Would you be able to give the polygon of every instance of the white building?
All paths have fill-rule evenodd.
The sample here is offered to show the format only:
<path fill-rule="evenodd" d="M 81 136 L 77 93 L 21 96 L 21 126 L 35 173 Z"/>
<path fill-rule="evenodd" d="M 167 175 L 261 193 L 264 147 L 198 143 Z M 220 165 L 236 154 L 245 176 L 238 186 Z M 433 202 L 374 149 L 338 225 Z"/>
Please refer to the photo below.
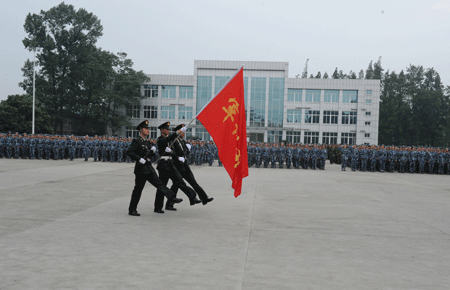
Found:
<path fill-rule="evenodd" d="M 380 80 L 288 78 L 288 62 L 211 61 L 197 60 L 194 64 L 194 75 L 167 75 L 149 74 L 150 82 L 142 85 L 141 89 L 144 96 L 140 107 L 129 108 L 127 112 L 132 118 L 133 126 L 122 129 L 122 135 L 137 136 L 137 131 L 133 128 L 144 119 L 148 119 L 151 127 L 151 139 L 160 135 L 156 127 L 168 120 L 173 125 L 190 122 L 203 107 L 240 67 L 244 65 L 245 102 L 247 115 L 247 132 L 251 141 L 277 142 L 284 140 L 295 143 L 354 144 L 378 144 Z M 196 136 L 204 140 L 210 140 L 210 136 L 199 121 L 195 120 L 189 127 L 187 136 Z"/>

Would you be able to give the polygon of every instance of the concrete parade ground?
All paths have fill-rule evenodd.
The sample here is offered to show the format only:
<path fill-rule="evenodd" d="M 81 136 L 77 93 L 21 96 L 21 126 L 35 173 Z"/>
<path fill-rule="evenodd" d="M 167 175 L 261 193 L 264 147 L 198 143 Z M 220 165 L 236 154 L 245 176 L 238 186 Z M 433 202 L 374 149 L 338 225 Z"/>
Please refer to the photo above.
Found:
<path fill-rule="evenodd" d="M 191 167 L 199 183 L 214 200 L 211 204 L 190 206 L 187 197 L 180 191 L 178 196 L 185 200 L 177 206 L 178 212 L 153 213 L 155 188 L 147 183 L 138 207 L 141 217 L 128 216 L 128 206 L 134 182 L 133 164 L 85 162 L 81 159 L 60 161 L 0 159 L 0 289 L 225 289 L 358 289 L 450 289 L 450 175 L 340 171 L 340 165 L 326 165 L 326 170 L 309 170 L 251 168 L 243 183 L 242 196 L 234 197 L 230 179 L 223 167 L 203 165 Z"/>

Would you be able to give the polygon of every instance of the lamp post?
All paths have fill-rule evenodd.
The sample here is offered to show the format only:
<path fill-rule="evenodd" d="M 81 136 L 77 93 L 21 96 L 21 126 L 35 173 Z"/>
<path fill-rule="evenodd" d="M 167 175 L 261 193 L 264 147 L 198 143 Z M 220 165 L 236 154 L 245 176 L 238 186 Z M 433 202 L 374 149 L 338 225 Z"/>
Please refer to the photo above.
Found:
<path fill-rule="evenodd" d="M 33 69 L 33 97 L 32 114 L 32 135 L 36 134 L 35 133 L 35 60 L 36 48 L 34 48 L 34 52 Z"/>

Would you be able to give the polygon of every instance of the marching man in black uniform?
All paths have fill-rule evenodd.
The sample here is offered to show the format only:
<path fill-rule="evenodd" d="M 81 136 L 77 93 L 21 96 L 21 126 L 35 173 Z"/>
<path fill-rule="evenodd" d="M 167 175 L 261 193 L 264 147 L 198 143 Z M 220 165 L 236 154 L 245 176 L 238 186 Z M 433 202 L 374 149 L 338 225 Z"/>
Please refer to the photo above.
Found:
<path fill-rule="evenodd" d="M 163 184 L 167 185 L 169 179 L 188 196 L 191 205 L 193 205 L 202 202 L 196 198 L 196 194 L 194 190 L 186 185 L 182 177 L 176 168 L 173 160 L 176 156 L 173 150 L 170 146 L 175 139 L 181 134 L 185 132 L 187 128 L 185 127 L 169 135 L 170 122 L 165 122 L 158 127 L 161 132 L 161 136 L 157 140 L 158 149 L 161 156 L 158 162 L 157 169 L 159 173 L 159 177 Z M 164 193 L 158 189 L 156 194 L 154 211 L 158 213 L 165 213 L 162 209 L 164 204 Z M 171 202 L 175 201 L 173 199 L 167 198 Z"/>
<path fill-rule="evenodd" d="M 212 197 L 208 197 L 203 189 L 197 182 L 191 170 L 189 165 L 186 161 L 187 156 L 190 152 L 191 145 L 186 143 L 184 139 L 185 134 L 183 131 L 178 138 L 173 144 L 173 150 L 175 154 L 174 163 L 175 166 L 178 171 L 185 180 L 185 181 L 189 183 L 198 195 L 204 205 L 210 202 L 215 198 Z M 166 210 L 177 210 L 173 206 L 173 202 L 168 200 L 166 203 Z M 174 192 L 176 197 L 178 189 L 177 185 L 174 183 L 170 189 Z M 186 125 L 180 124 L 172 130 L 177 131 L 184 127 Z"/>
<path fill-rule="evenodd" d="M 162 197 L 166 196 L 172 203 L 180 203 L 183 199 L 178 199 L 172 191 L 166 187 L 167 181 L 164 184 L 159 178 L 151 163 L 150 159 L 156 150 L 152 143 L 147 139 L 149 132 L 148 120 L 144 120 L 135 128 L 140 131 L 140 136 L 132 140 L 131 144 L 127 150 L 127 154 L 131 159 L 137 161 L 134 169 L 135 179 L 135 185 L 133 190 L 129 207 L 129 215 L 136 216 L 141 216 L 137 211 L 137 206 L 140 200 L 141 194 L 146 182 L 147 181 L 157 188 Z"/>

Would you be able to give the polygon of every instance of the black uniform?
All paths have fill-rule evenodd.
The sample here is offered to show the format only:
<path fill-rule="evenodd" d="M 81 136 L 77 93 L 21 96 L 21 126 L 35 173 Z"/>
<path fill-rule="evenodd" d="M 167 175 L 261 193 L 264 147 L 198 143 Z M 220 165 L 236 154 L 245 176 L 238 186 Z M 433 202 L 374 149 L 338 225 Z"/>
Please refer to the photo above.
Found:
<path fill-rule="evenodd" d="M 157 146 L 161 156 L 158 162 L 157 169 L 159 173 L 159 177 L 163 184 L 167 185 L 169 178 L 179 188 L 187 195 L 190 201 L 191 205 L 193 205 L 200 202 L 200 200 L 196 199 L 196 194 L 194 190 L 186 185 L 186 184 L 183 180 L 183 178 L 175 167 L 173 159 L 175 156 L 173 149 L 170 153 L 165 152 L 166 147 L 169 147 L 170 143 L 174 141 L 178 135 L 177 133 L 173 133 L 167 137 L 160 136 L 157 140 Z M 164 193 L 158 189 L 156 194 L 154 206 L 155 206 L 155 211 L 162 210 L 164 203 Z"/>
<path fill-rule="evenodd" d="M 173 160 L 175 166 L 181 175 L 193 188 L 198 195 L 204 205 L 209 202 L 213 200 L 213 198 L 208 197 L 203 189 L 197 182 L 189 166 L 186 162 L 186 160 L 183 162 L 179 160 L 180 157 L 186 159 L 189 153 L 189 149 L 187 148 L 185 140 L 178 138 L 173 144 L 173 149 L 175 157 L 174 162 Z M 178 190 L 178 186 L 174 183 L 171 188 L 171 191 L 175 193 L 175 197 Z M 168 201 L 166 204 L 166 208 L 174 206 Z"/>
<path fill-rule="evenodd" d="M 169 199 L 171 199 L 176 195 L 166 187 L 167 182 L 163 183 L 159 178 L 151 163 L 150 159 L 153 154 L 150 148 L 154 145 L 149 140 L 145 140 L 140 135 L 138 138 L 134 139 L 127 150 L 127 154 L 131 159 L 137 161 L 134 169 L 135 179 L 135 185 L 133 190 L 129 207 L 129 214 L 138 215 L 136 211 L 141 195 L 143 189 L 147 181 L 157 188 L 159 193 L 164 197 L 165 196 Z M 146 160 L 145 164 L 140 164 L 141 157 Z"/>

